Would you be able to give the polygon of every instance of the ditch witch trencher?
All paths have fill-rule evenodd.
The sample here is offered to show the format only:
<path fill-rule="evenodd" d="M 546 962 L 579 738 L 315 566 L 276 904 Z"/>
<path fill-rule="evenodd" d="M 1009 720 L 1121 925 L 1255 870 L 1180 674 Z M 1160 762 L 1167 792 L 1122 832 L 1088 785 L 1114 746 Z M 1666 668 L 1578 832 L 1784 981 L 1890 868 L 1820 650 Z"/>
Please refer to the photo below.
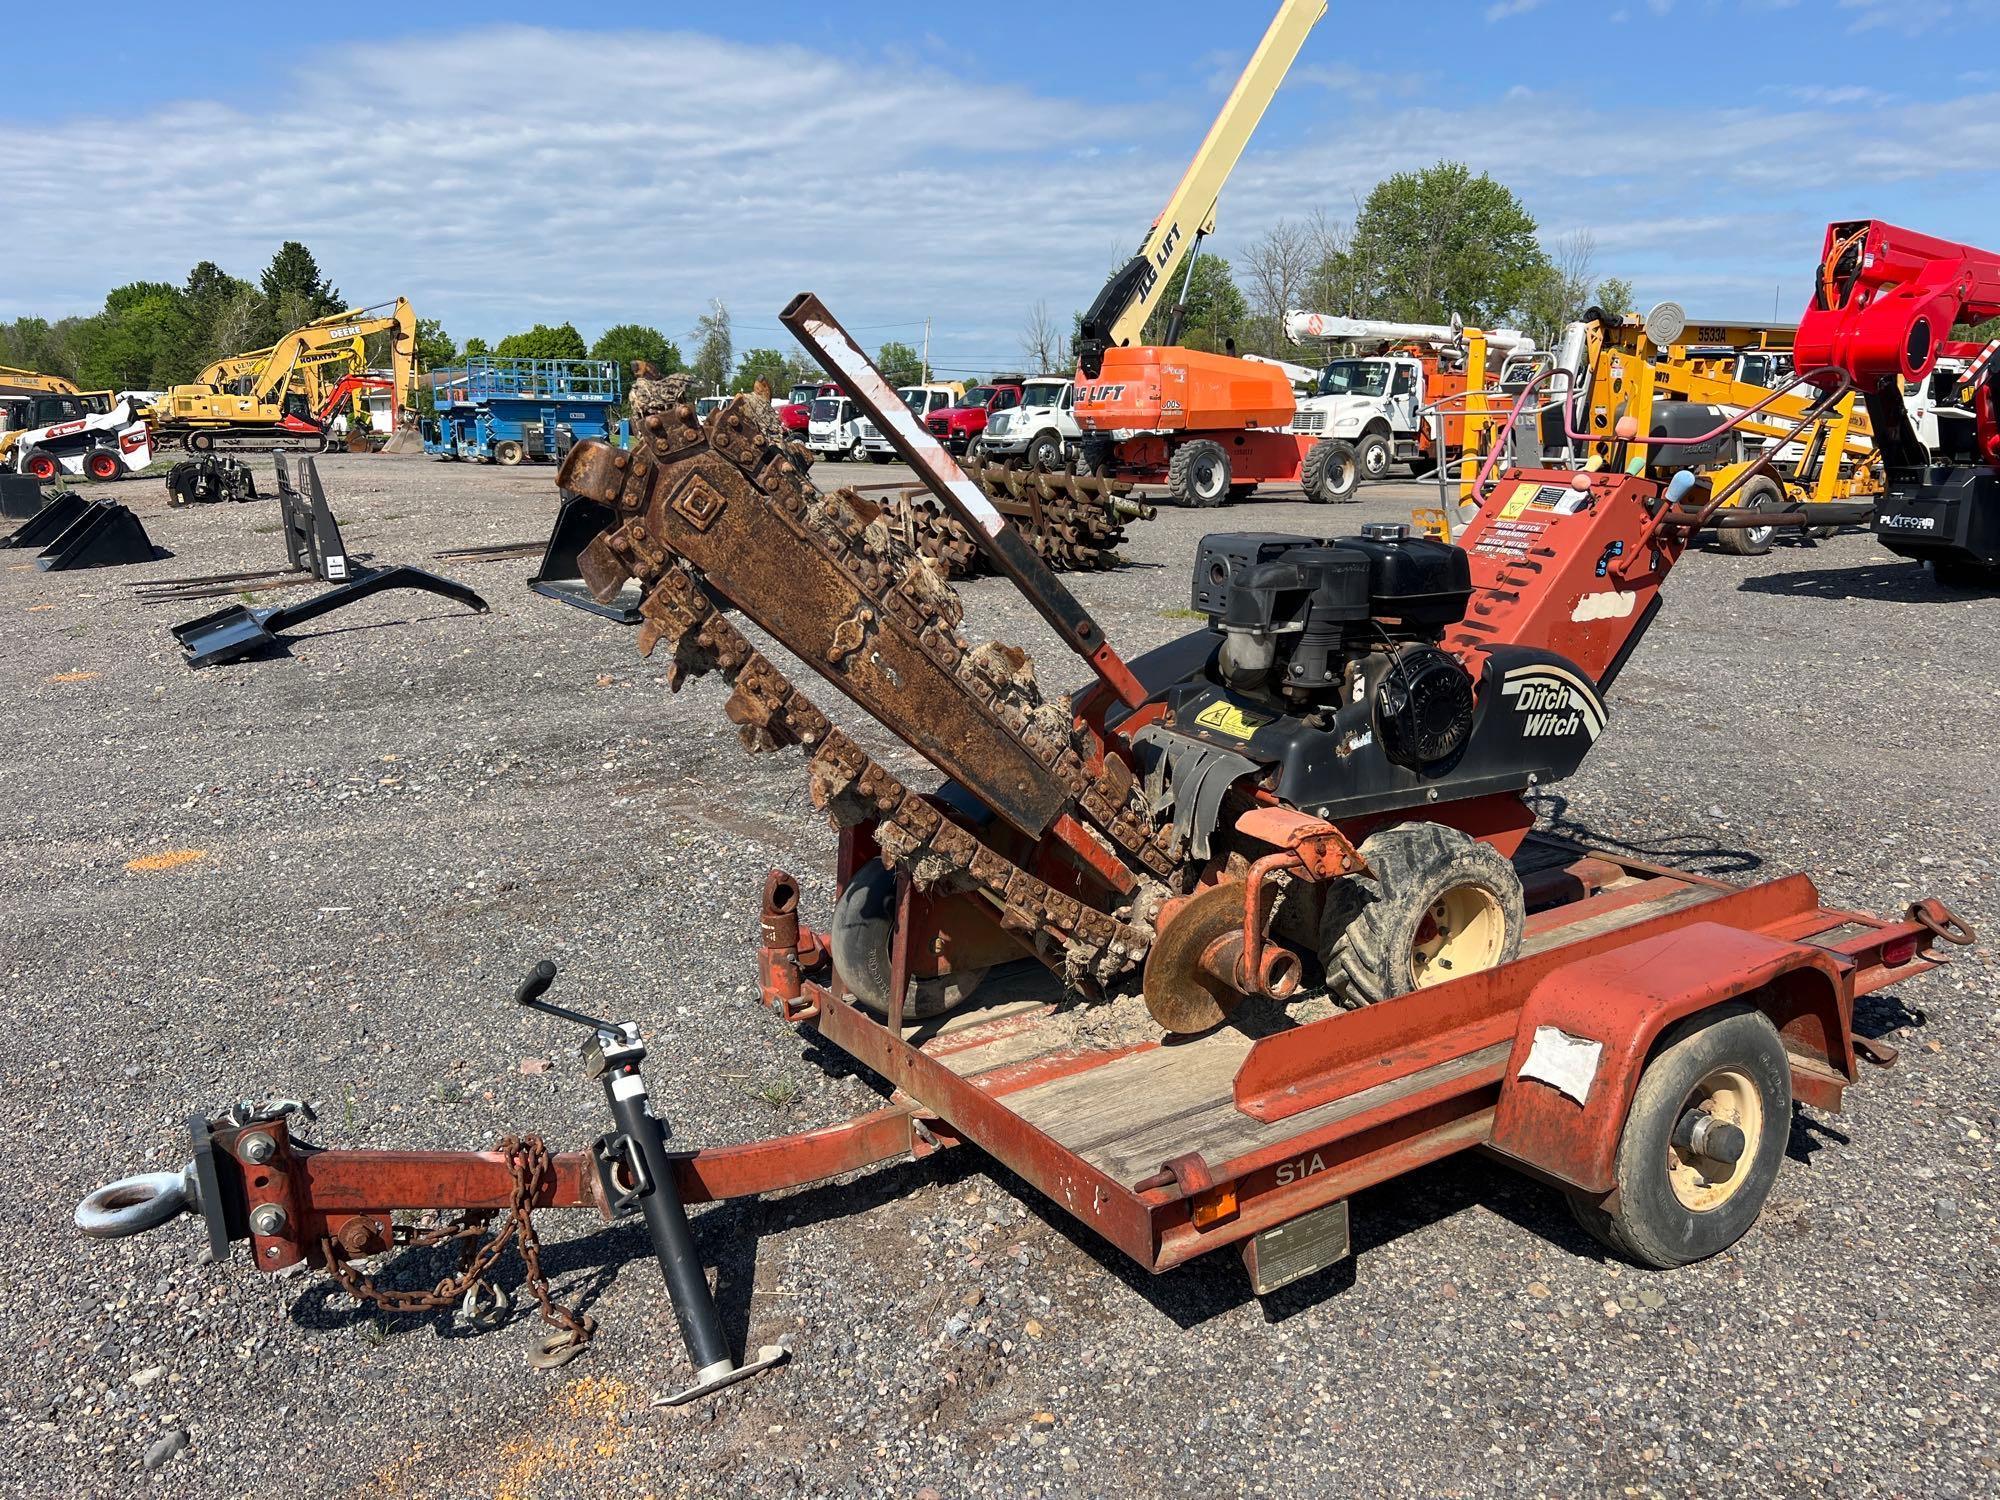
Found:
<path fill-rule="evenodd" d="M 726 709 L 749 751 L 802 750 L 814 799 L 839 831 L 839 896 L 822 929 L 806 925 L 791 875 L 768 876 L 757 957 L 764 1002 L 892 1084 L 890 1103 L 846 1124 L 746 1145 L 669 1150 L 666 1123 L 647 1110 L 639 1029 L 548 1005 L 546 964 L 518 998 L 587 1029 L 584 1070 L 603 1085 L 615 1125 L 586 1152 L 553 1153 L 535 1136 L 484 1153 L 349 1151 L 299 1141 L 289 1103 L 194 1119 L 190 1167 L 106 1186 L 77 1210 L 86 1233 L 125 1234 L 198 1210 L 218 1256 L 244 1238 L 261 1270 L 312 1261 L 387 1310 L 491 1309 L 482 1282 L 506 1243 L 518 1242 L 546 1321 L 543 1363 L 573 1354 L 590 1325 L 548 1299 L 531 1214 L 571 1206 L 645 1218 L 694 1367 L 683 1400 L 774 1362 L 781 1350 L 733 1360 L 688 1231 L 685 1204 L 781 1189 L 903 1156 L 975 1144 L 1151 1271 L 1235 1245 L 1262 1294 L 1346 1254 L 1348 1201 L 1356 1191 L 1466 1148 L 1481 1147 L 1567 1193 L 1584 1225 L 1623 1255 L 1662 1268 L 1719 1252 L 1751 1227 L 1781 1166 L 1794 1101 L 1834 1110 L 1863 1059 L 1894 1060 L 1853 1028 L 1856 997 L 1926 973 L 1972 933 L 1935 900 L 1890 920 L 1825 907 L 1801 874 L 1740 888 L 1536 836 L 1526 794 L 1574 770 L 1605 726 L 1604 694 L 1657 609 L 1659 588 L 1698 526 L 1727 499 L 1685 473 L 1668 486 L 1624 472 L 1624 457 L 1588 471 L 1515 470 L 1490 483 L 1459 547 L 1384 527 L 1357 538 L 1211 535 L 1197 555 L 1191 594 L 1208 627 L 1130 662 L 927 433 L 816 297 L 798 297 L 782 317 L 1095 676 L 1067 705 L 1043 698 L 1023 652 L 964 640 L 957 596 L 852 494 L 816 492 L 738 402 L 697 423 L 691 405 L 649 416 L 634 451 L 579 443 L 558 482 L 613 512 L 579 565 L 599 601 L 638 581 L 642 650 L 667 649 L 669 684 L 713 672 L 732 686 Z M 712 604 L 710 589 L 921 753 L 946 780 L 920 793 L 868 756 Z M 391 1291 L 356 1268 L 392 1246 L 459 1243 L 462 1271 L 425 1291 Z"/>

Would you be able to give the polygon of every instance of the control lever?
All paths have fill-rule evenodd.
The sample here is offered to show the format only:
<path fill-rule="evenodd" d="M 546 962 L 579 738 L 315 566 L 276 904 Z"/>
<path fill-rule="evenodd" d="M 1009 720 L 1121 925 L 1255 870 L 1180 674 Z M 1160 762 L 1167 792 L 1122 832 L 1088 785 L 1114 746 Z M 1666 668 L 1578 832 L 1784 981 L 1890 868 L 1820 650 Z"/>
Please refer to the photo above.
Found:
<path fill-rule="evenodd" d="M 693 1385 L 657 1400 L 655 1404 L 678 1405 L 783 1362 L 789 1352 L 777 1344 L 758 1348 L 755 1358 L 739 1366 L 728 1353 L 716 1304 L 695 1248 L 670 1149 L 668 1123 L 651 1112 L 640 1067 L 647 1052 L 636 1024 L 607 1022 L 542 999 L 558 974 L 555 963 L 542 959 L 516 990 L 514 1002 L 592 1029 L 593 1035 L 581 1050 L 587 1075 L 601 1082 L 616 1126 L 593 1145 L 601 1198 L 616 1218 L 636 1211 L 642 1213 L 695 1374 Z"/>

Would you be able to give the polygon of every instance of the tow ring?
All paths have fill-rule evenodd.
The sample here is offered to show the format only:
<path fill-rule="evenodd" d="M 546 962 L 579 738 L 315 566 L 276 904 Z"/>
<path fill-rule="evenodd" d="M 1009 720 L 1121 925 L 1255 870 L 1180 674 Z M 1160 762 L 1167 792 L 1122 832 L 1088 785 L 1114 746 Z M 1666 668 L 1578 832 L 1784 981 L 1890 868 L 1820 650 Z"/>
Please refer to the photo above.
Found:
<path fill-rule="evenodd" d="M 185 1172 L 164 1171 L 129 1176 L 99 1187 L 80 1201 L 73 1216 L 77 1229 L 94 1238 L 124 1238 L 149 1231 L 192 1209 L 194 1197 Z"/>

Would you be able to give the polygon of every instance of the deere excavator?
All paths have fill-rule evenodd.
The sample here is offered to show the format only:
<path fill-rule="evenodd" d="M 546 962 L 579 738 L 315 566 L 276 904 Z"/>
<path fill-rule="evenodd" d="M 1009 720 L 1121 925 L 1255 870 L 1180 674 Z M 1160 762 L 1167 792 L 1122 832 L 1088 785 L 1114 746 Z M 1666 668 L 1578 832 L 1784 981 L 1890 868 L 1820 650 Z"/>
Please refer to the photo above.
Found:
<path fill-rule="evenodd" d="M 163 394 L 155 409 L 155 426 L 163 445 L 178 445 L 195 452 L 228 451 L 322 451 L 327 445 L 331 411 L 324 407 L 324 377 L 333 367 L 366 363 L 359 352 L 366 337 L 389 333 L 395 406 L 400 407 L 414 389 L 417 320 L 406 298 L 393 303 L 331 315 L 299 328 L 268 349 L 228 357 L 209 366 L 195 383 L 176 386 Z"/>

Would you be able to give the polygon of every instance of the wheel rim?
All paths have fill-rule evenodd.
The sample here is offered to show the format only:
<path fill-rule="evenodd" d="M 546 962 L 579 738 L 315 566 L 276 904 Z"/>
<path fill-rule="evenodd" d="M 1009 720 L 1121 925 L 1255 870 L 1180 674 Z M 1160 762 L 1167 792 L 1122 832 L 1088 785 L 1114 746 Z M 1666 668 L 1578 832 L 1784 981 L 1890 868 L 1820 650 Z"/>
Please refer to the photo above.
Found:
<path fill-rule="evenodd" d="M 1412 972 L 1416 988 L 1428 987 L 1492 967 L 1504 950 L 1507 933 L 1505 914 L 1497 897 L 1482 886 L 1467 884 L 1444 891 L 1433 901 L 1420 920 L 1412 942 Z"/>
<path fill-rule="evenodd" d="M 1337 458 L 1329 466 L 1326 481 L 1327 491 L 1336 496 L 1342 495 L 1352 489 L 1357 481 L 1356 462 L 1351 456 Z"/>
<path fill-rule="evenodd" d="M 1366 461 L 1368 477 L 1372 479 L 1380 477 L 1387 467 L 1387 451 L 1378 443 L 1367 448 Z"/>
<path fill-rule="evenodd" d="M 1220 466 L 1212 459 L 1204 458 L 1197 461 L 1193 468 L 1193 480 L 1196 493 L 1204 498 L 1211 497 L 1219 493 L 1222 487 Z"/>
<path fill-rule="evenodd" d="M 1776 532 L 1775 526 L 1752 527 L 1745 530 L 1746 539 L 1751 546 L 1761 548 L 1768 546 Z"/>
<path fill-rule="evenodd" d="M 1729 1067 L 1715 1070 L 1697 1084 L 1683 1103 L 1679 1118 L 1700 1114 L 1733 1126 L 1742 1132 L 1742 1150 L 1733 1162 L 1719 1159 L 1669 1140 L 1666 1164 L 1669 1182 L 1676 1199 L 1691 1212 L 1711 1212 L 1729 1202 L 1749 1181 L 1765 1125 L 1762 1095 L 1748 1074 L 1739 1068 Z"/>

